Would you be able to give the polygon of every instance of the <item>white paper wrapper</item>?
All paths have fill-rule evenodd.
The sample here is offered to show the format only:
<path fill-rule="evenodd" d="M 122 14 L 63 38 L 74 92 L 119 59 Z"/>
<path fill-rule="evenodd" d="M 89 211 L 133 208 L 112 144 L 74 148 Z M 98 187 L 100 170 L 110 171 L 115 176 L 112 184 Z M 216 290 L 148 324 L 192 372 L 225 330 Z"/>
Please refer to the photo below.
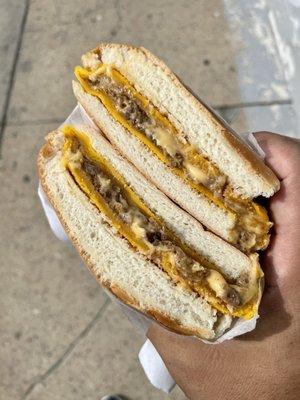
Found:
<path fill-rule="evenodd" d="M 141 349 L 139 353 L 139 359 L 144 371 L 150 382 L 153 386 L 163 391 L 168 394 L 174 387 L 176 383 L 170 374 L 165 365 L 162 359 L 150 340 L 148 338 Z"/>
<path fill-rule="evenodd" d="M 161 358 L 154 347 L 148 339 L 141 349 L 139 355 L 139 359 L 146 374 L 151 383 L 157 388 L 169 393 L 176 384 L 170 375 Z M 158 322 L 127 305 L 120 300 L 106 289 L 106 292 L 113 301 L 117 303 L 123 312 L 136 328 L 145 335 L 152 323 L 160 324 Z M 257 316 L 247 321 L 240 318 L 235 321 L 230 329 L 214 341 L 201 340 L 209 345 L 221 343 L 251 331 L 255 328 L 257 320 L 260 316 Z M 50 226 L 56 237 L 64 242 L 68 242 L 69 240 L 55 212 L 43 191 L 41 185 L 39 185 L 38 194 Z M 81 105 L 77 105 L 73 111 L 64 122 L 61 126 L 68 124 L 77 125 L 85 124 L 96 127 Z M 264 152 L 260 147 L 253 134 L 248 132 L 239 136 L 261 157 L 264 158 Z"/>

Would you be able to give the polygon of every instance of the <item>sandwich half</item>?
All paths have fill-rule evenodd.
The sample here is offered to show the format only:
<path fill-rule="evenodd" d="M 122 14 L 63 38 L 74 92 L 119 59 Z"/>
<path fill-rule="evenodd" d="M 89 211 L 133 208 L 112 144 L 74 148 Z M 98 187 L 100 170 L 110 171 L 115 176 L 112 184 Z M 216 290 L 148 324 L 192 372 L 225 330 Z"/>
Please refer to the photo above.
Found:
<path fill-rule="evenodd" d="M 256 254 L 246 255 L 217 236 L 203 228 L 200 223 L 174 203 L 150 182 L 103 137 L 99 131 L 87 126 L 66 126 L 47 135 L 45 144 L 39 153 L 38 166 L 41 184 L 70 238 L 96 278 L 107 288 L 127 304 L 155 319 L 174 331 L 213 340 L 229 328 L 237 317 L 248 319 L 256 315 L 261 296 L 263 276 Z"/>
<path fill-rule="evenodd" d="M 164 63 L 143 48 L 135 48 L 125 45 L 103 44 L 82 56 L 82 66 L 75 67 L 75 72 L 78 82 L 73 82 L 73 89 L 77 99 L 113 145 L 119 149 L 141 172 L 167 195 L 209 229 L 246 253 L 266 248 L 269 242 L 269 230 L 271 226 L 266 210 L 253 199 L 260 196 L 270 197 L 279 189 L 279 182 L 274 174 L 253 151 L 236 136 L 232 130 L 201 102 L 193 96 Z"/>

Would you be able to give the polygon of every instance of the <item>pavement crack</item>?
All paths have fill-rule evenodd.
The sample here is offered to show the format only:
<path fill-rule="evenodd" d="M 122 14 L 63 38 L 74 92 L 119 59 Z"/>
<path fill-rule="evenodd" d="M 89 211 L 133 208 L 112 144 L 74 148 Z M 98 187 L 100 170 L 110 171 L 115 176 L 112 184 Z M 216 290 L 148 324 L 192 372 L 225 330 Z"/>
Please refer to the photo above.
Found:
<path fill-rule="evenodd" d="M 24 5 L 24 9 L 20 26 L 14 57 L 10 74 L 8 82 L 8 88 L 6 93 L 4 102 L 2 119 L 0 129 L 0 152 L 1 148 L 2 139 L 7 123 L 8 112 L 10 104 L 12 92 L 14 85 L 16 73 L 22 45 L 23 40 L 23 36 L 25 29 L 30 4 L 30 0 L 25 0 Z"/>
<path fill-rule="evenodd" d="M 122 17 L 121 10 L 120 12 L 121 7 L 120 0 L 114 0 L 114 5 L 116 12 L 117 18 L 117 22 L 115 27 L 112 32 L 113 32 L 113 36 L 116 36 L 119 30 L 121 29 L 122 25 L 123 18 Z"/>
<path fill-rule="evenodd" d="M 50 118 L 48 119 L 41 119 L 29 120 L 17 121 L 13 121 L 13 120 L 6 124 L 6 127 L 12 127 L 36 125 L 41 125 L 54 124 L 61 125 L 65 119 L 66 118 Z"/>
<path fill-rule="evenodd" d="M 27 399 L 37 385 L 42 383 L 56 370 L 60 367 L 60 366 L 72 352 L 76 347 L 88 334 L 93 328 L 102 316 L 105 310 L 110 303 L 110 299 L 107 298 L 96 314 L 92 319 L 75 339 L 69 344 L 65 350 L 61 355 L 48 369 L 45 373 L 36 377 L 36 378 L 30 385 L 24 393 L 21 398 L 21 400 Z"/>
<path fill-rule="evenodd" d="M 210 106 L 214 109 L 219 110 L 224 110 L 238 108 L 259 107 L 265 107 L 275 105 L 288 105 L 292 104 L 292 100 L 290 99 L 283 99 L 283 100 L 263 101 L 244 102 L 228 104 L 227 106 L 226 104 L 220 105 L 214 105 Z"/>

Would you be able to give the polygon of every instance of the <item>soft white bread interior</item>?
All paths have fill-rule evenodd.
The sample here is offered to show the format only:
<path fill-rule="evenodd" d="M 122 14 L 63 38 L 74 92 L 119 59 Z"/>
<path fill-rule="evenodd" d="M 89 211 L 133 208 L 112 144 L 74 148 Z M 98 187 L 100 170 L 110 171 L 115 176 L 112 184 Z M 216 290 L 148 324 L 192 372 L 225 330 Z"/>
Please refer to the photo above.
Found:
<path fill-rule="evenodd" d="M 61 162 L 61 149 L 64 139 L 60 132 L 54 132 L 47 136 L 48 142 L 42 149 L 39 155 L 38 166 L 42 187 L 58 215 L 67 233 L 91 271 L 99 281 L 129 305 L 153 317 L 171 329 L 178 332 L 195 335 L 208 339 L 213 339 L 231 324 L 231 318 L 227 316 L 219 318 L 216 310 L 211 307 L 205 300 L 191 293 L 172 283 L 166 274 L 136 251 L 123 239 L 114 230 L 78 187 L 73 180 Z"/>
<path fill-rule="evenodd" d="M 174 174 L 170 168 L 159 160 L 148 148 L 113 118 L 102 103 L 95 97 L 85 92 L 79 83 L 74 81 L 73 86 L 74 94 L 89 115 L 115 146 L 146 176 L 151 180 L 165 193 L 185 210 L 187 211 L 208 228 L 226 240 L 230 241 L 236 218 L 234 214 L 228 212 L 224 209 L 217 206 L 207 198 L 199 194 L 181 179 L 181 178 Z"/>
<path fill-rule="evenodd" d="M 127 45 L 111 44 L 102 44 L 92 52 L 86 54 L 82 59 L 84 67 L 96 68 L 101 63 L 108 64 L 114 67 L 128 79 L 135 87 L 141 93 L 147 98 L 161 111 L 166 114 L 175 127 L 186 136 L 189 142 L 210 158 L 228 177 L 230 182 L 237 192 L 251 198 L 262 195 L 268 197 L 274 194 L 279 188 L 279 182 L 275 175 L 251 149 L 241 141 L 235 133 L 219 119 L 202 103 L 192 95 L 166 65 L 144 48 L 135 48 Z"/>
<path fill-rule="evenodd" d="M 88 136 L 91 141 L 93 148 L 107 160 L 124 179 L 145 204 L 166 224 L 169 229 L 179 237 L 188 245 L 200 253 L 209 261 L 218 266 L 224 275 L 230 279 L 235 279 L 244 274 L 248 274 L 251 268 L 253 268 L 252 259 L 248 257 L 240 251 L 215 235 L 208 231 L 204 230 L 201 224 L 187 213 L 175 204 L 142 175 L 132 164 L 122 157 L 110 143 L 103 137 L 99 131 L 89 126 L 78 126 L 75 128 Z"/>

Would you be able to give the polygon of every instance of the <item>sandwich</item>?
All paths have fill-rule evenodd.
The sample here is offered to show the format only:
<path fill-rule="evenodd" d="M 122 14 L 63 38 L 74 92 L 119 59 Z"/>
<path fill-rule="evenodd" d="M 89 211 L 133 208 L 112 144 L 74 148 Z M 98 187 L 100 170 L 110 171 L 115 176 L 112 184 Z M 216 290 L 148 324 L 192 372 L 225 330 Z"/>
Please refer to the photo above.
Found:
<path fill-rule="evenodd" d="M 143 48 L 134 48 L 126 45 L 102 44 L 95 49 L 82 56 L 82 65 L 75 68 L 75 73 L 77 80 L 73 82 L 73 90 L 78 101 L 112 144 L 151 181 L 170 198 L 210 230 L 246 254 L 265 249 L 269 243 L 271 223 L 265 210 L 259 202 L 259 198 L 272 196 L 279 188 L 279 182 L 276 176 L 250 148 L 210 109 L 189 91 L 162 61 Z"/>
<path fill-rule="evenodd" d="M 43 189 L 71 240 L 96 279 L 113 294 L 130 306 L 154 319 L 173 331 L 210 340 L 214 340 L 233 324 L 237 318 L 249 319 L 256 315 L 262 292 L 263 274 L 259 265 L 257 254 L 245 254 L 213 233 L 203 228 L 200 222 L 176 204 L 122 155 L 104 136 L 102 132 L 86 125 L 66 125 L 48 134 L 38 157 L 38 170 Z"/>

